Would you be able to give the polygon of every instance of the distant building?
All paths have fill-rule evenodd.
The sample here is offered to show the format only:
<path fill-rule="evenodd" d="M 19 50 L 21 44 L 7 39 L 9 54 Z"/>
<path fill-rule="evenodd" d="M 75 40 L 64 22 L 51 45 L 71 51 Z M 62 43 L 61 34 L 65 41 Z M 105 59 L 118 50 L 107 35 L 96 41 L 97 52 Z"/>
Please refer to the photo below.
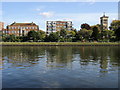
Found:
<path fill-rule="evenodd" d="M 17 36 L 23 36 L 27 35 L 28 32 L 33 30 L 38 31 L 39 29 L 38 25 L 36 25 L 36 24 L 32 22 L 33 23 L 17 23 L 16 22 L 12 23 L 12 24 L 7 26 L 6 31 L 3 32 L 3 33 L 11 35 L 12 34 L 16 35 Z"/>
<path fill-rule="evenodd" d="M 108 18 L 110 17 L 106 16 L 105 17 L 105 13 L 102 17 L 100 17 L 101 29 L 102 30 L 108 29 Z"/>
<path fill-rule="evenodd" d="M 4 22 L 0 22 L 0 30 L 1 32 L 4 28 Z"/>
<path fill-rule="evenodd" d="M 71 29 L 72 31 L 72 21 L 47 21 L 46 26 L 47 31 L 46 29 L 47 34 L 51 34 L 49 33 L 59 31 L 63 28 L 65 28 L 70 31 Z"/>

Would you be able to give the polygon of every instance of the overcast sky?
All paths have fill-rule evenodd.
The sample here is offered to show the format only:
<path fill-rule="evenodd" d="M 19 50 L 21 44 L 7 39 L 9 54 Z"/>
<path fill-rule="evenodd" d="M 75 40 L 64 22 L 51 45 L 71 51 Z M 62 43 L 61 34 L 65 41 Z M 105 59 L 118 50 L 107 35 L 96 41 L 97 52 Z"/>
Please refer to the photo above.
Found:
<path fill-rule="evenodd" d="M 72 21 L 73 23 L 73 27 L 77 29 L 78 30 L 80 29 L 80 25 L 83 23 L 87 23 L 91 25 L 99 24 L 100 22 L 100 18 L 103 14 L 103 12 L 106 12 L 106 15 L 109 16 L 109 23 L 111 23 L 111 21 L 118 18 L 118 14 L 117 16 L 118 10 L 118 2 L 95 2 L 95 0 L 90 0 L 90 2 L 2 2 L 2 9 L 0 9 L 0 15 L 2 15 L 2 21 L 6 23 L 4 24 L 7 25 L 13 23 L 14 21 L 17 22 L 34 22 L 39 25 L 40 29 L 44 30 L 45 32 L 46 28 L 46 21 L 53 20 L 61 20 Z"/>

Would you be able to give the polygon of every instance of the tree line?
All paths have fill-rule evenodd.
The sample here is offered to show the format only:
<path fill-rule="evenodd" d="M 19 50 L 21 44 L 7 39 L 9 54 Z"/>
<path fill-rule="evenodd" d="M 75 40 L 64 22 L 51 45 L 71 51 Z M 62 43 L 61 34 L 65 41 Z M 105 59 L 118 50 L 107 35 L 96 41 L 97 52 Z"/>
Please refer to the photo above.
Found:
<path fill-rule="evenodd" d="M 91 42 L 95 41 L 100 42 L 111 42 L 120 41 L 120 20 L 113 20 L 112 23 L 111 22 L 109 29 L 111 30 L 103 30 L 101 29 L 101 25 L 97 24 L 98 25 L 91 26 L 88 24 L 87 23 L 81 24 L 81 28 L 78 32 L 76 29 L 74 29 L 70 31 L 69 31 L 65 28 L 61 28 L 61 30 L 56 32 L 52 32 L 49 34 L 48 34 L 41 30 L 36 32 L 36 31 L 33 30 L 28 32 L 29 33 L 25 36 L 21 36 L 9 35 L 2 34 L 2 41 L 7 42 L 28 42 L 26 41 L 33 42 L 79 42 L 77 41 L 86 42 Z"/>

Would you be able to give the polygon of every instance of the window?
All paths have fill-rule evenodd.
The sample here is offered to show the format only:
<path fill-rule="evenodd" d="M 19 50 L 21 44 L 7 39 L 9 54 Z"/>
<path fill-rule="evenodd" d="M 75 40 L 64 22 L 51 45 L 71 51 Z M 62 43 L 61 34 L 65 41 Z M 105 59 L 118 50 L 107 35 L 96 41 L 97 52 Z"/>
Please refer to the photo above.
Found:
<path fill-rule="evenodd" d="M 19 25 L 18 29 L 22 28 L 20 27 Z"/>
<path fill-rule="evenodd" d="M 34 27 L 31 28 L 34 29 Z"/>
<path fill-rule="evenodd" d="M 25 28 L 28 29 L 28 27 Z"/>
<path fill-rule="evenodd" d="M 56 31 L 54 28 L 53 31 Z"/>
<path fill-rule="evenodd" d="M 3 32 L 4 34 L 4 31 Z"/>
<path fill-rule="evenodd" d="M 66 28 L 66 26 L 63 27 Z"/>

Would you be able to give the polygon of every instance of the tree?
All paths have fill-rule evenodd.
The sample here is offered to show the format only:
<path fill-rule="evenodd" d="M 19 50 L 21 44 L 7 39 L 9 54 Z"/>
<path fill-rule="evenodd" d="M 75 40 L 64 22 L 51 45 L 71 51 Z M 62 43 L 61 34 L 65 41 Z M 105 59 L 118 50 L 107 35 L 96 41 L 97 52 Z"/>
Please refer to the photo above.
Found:
<path fill-rule="evenodd" d="M 37 38 L 37 40 L 42 41 L 44 41 L 45 37 L 46 36 L 44 31 L 41 30 L 36 33 L 38 33 Z"/>
<path fill-rule="evenodd" d="M 28 32 L 28 36 L 27 34 L 29 40 L 37 41 L 38 37 L 38 33 L 37 32 L 33 30 L 33 31 Z"/>
<path fill-rule="evenodd" d="M 57 42 L 59 39 L 59 37 L 57 33 L 52 32 L 51 34 L 50 32 L 49 38 L 48 36 L 49 41 L 53 42 Z"/>
<path fill-rule="evenodd" d="M 97 24 L 92 26 L 91 27 L 92 31 L 94 27 L 97 27 L 99 32 L 103 31 L 101 29 L 101 25 Z"/>
<path fill-rule="evenodd" d="M 120 27 L 120 20 L 113 20 L 112 23 L 111 23 L 109 28 L 111 29 L 109 30 L 114 30 L 114 31 Z"/>
<path fill-rule="evenodd" d="M 77 34 L 76 33 L 75 31 L 67 31 L 67 36 L 73 37 Z"/>
<path fill-rule="evenodd" d="M 81 40 L 87 40 L 85 41 L 89 40 L 90 37 L 92 33 L 92 30 L 82 29 L 79 31 L 79 35 L 80 33 L 82 37 L 81 36 Z"/>
<path fill-rule="evenodd" d="M 66 37 L 67 33 L 66 29 L 62 28 L 60 31 L 60 37 L 61 35 L 64 39 Z"/>
<path fill-rule="evenodd" d="M 80 32 L 81 31 L 78 31 L 75 36 L 75 40 L 73 41 L 81 41 L 82 40 L 82 36 Z"/>
<path fill-rule="evenodd" d="M 120 26 L 119 28 L 115 30 L 116 40 L 120 41 Z"/>
<path fill-rule="evenodd" d="M 83 24 L 81 24 L 81 29 L 85 29 L 90 30 L 91 28 L 89 24 L 85 23 Z"/>
<path fill-rule="evenodd" d="M 95 27 L 97 26 L 93 27 L 92 31 L 93 30 L 92 36 L 90 37 L 94 38 L 92 39 L 98 41 L 98 36 L 99 32 L 97 27 Z"/>
<path fill-rule="evenodd" d="M 114 35 L 114 31 L 110 30 L 103 30 L 101 33 L 102 37 L 101 35 L 103 41 L 103 39 L 109 41 L 112 37 Z"/>

